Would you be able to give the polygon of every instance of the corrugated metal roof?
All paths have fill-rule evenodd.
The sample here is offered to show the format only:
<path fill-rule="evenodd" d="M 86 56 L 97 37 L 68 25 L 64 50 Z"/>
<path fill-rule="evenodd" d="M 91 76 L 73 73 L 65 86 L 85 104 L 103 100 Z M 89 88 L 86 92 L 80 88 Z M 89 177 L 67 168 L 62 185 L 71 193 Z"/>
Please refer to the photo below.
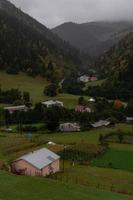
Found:
<path fill-rule="evenodd" d="M 41 103 L 44 105 L 48 105 L 46 106 L 54 105 L 58 104 L 63 105 L 63 102 L 56 100 L 49 100 Z"/>
<path fill-rule="evenodd" d="M 35 151 L 29 153 L 17 159 L 16 161 L 20 160 L 24 160 L 36 167 L 36 168 L 41 169 L 55 161 L 61 157 L 59 156 L 46 148 L 42 148 L 42 149 Z"/>
<path fill-rule="evenodd" d="M 110 125 L 111 122 L 106 120 L 101 120 L 93 124 L 91 124 L 94 128 L 103 127 L 101 126 L 106 126 Z"/>

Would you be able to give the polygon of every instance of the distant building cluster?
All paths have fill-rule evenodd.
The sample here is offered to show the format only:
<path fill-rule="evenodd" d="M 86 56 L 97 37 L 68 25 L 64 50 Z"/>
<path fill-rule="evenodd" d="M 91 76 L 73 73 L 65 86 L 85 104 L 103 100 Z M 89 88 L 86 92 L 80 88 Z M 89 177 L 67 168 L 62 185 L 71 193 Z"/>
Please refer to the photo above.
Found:
<path fill-rule="evenodd" d="M 92 76 L 85 75 L 81 76 L 78 78 L 78 81 L 86 83 L 90 81 L 91 82 L 92 81 L 93 82 L 98 80 L 96 76 Z"/>

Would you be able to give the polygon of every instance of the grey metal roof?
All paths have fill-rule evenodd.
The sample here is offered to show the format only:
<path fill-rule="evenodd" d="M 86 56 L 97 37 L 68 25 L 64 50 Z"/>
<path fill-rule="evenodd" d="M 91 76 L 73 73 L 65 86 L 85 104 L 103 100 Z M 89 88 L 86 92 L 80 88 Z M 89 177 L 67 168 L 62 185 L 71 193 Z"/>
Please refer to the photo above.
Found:
<path fill-rule="evenodd" d="M 111 122 L 107 120 L 101 120 L 93 124 L 91 124 L 94 128 L 103 127 L 101 126 L 106 126 L 110 125 Z"/>
<path fill-rule="evenodd" d="M 29 163 L 36 167 L 36 168 L 41 169 L 47 166 L 53 162 L 59 159 L 61 157 L 59 156 L 46 148 L 42 148 L 42 149 L 35 151 L 29 153 L 17 159 L 16 161 L 21 160 L 27 161 Z"/>
<path fill-rule="evenodd" d="M 4 107 L 5 110 L 19 110 L 28 108 L 24 105 L 20 105 L 18 106 L 14 106 Z"/>

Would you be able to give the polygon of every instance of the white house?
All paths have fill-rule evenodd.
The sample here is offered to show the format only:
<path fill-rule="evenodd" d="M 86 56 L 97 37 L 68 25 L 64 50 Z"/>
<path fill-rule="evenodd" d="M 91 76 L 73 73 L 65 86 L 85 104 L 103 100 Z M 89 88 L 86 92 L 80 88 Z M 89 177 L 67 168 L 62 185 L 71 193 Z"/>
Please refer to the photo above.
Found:
<path fill-rule="evenodd" d="M 48 108 L 49 107 L 54 106 L 58 106 L 63 107 L 64 103 L 63 105 L 63 102 L 56 100 L 49 100 L 41 103 Z"/>
<path fill-rule="evenodd" d="M 18 105 L 20 106 L 16 106 L 4 107 L 4 110 L 8 110 L 10 114 L 12 114 L 16 111 L 25 111 L 25 112 L 29 109 L 24 105 Z"/>
<path fill-rule="evenodd" d="M 68 123 L 70 122 L 66 123 L 60 124 L 60 129 L 59 127 L 60 131 L 65 132 L 79 132 L 80 131 L 80 127 L 79 124 L 75 123 Z"/>
<path fill-rule="evenodd" d="M 93 98 L 91 98 L 87 101 L 91 102 L 95 102 L 96 100 Z"/>
<path fill-rule="evenodd" d="M 90 77 L 86 75 L 84 75 L 80 77 L 79 76 L 78 80 L 85 83 L 89 82 Z"/>
<path fill-rule="evenodd" d="M 133 122 L 133 117 L 126 117 L 126 121 L 129 122 Z"/>

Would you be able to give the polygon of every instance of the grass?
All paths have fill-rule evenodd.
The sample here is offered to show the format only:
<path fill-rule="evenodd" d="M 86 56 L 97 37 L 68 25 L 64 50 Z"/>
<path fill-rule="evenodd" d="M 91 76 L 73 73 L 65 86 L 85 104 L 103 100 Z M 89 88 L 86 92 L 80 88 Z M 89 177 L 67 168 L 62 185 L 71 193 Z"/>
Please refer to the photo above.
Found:
<path fill-rule="evenodd" d="M 47 133 L 39 135 L 37 134 L 33 135 L 33 139 L 31 141 L 23 135 L 17 134 L 10 134 L 0 133 L 0 162 L 7 164 L 11 162 L 14 159 L 30 151 L 43 147 L 47 147 L 56 152 L 63 150 L 63 144 L 75 144 L 84 143 L 97 145 L 99 136 L 101 133 L 104 134 L 108 133 L 111 131 L 115 131 L 118 129 L 122 129 L 126 131 L 132 129 L 132 125 L 119 124 L 114 127 L 110 128 L 105 128 L 97 129 L 86 132 L 65 134 L 66 133 L 59 133 L 49 134 Z M 64 182 L 69 182 L 69 186 L 74 183 L 87 186 L 87 191 L 91 191 L 90 187 L 93 187 L 99 190 L 99 189 L 109 191 L 114 187 L 115 192 L 127 193 L 133 195 L 133 173 L 129 171 L 119 170 L 108 168 L 97 167 L 89 165 L 79 165 L 77 162 L 73 168 L 72 165 L 69 161 L 65 161 L 65 172 L 57 174 L 57 179 L 61 180 Z M 115 151 L 126 151 L 133 152 L 133 145 L 121 144 L 110 144 L 110 147 Z M 57 145 L 51 147 L 45 144 L 48 141 L 52 141 L 57 143 Z M 117 198 L 112 196 L 110 197 L 106 196 L 106 198 L 102 195 L 101 199 L 109 199 L 114 198 L 119 199 L 117 195 Z M 22 186 L 21 190 L 25 191 L 26 183 Z M 94 199 L 99 197 L 87 196 L 86 198 Z M 129 157 L 125 156 L 124 161 L 128 162 Z M 31 177 L 27 178 L 24 177 L 24 179 L 31 181 Z M 14 192 L 14 195 L 20 195 L 16 192 Z M 85 197 L 81 195 L 81 199 L 85 199 Z M 19 178 L 15 176 L 16 182 Z M 72 193 L 72 197 L 76 199 L 76 198 Z M 4 189 L 4 185 L 1 190 L 2 192 Z M 16 190 L 20 191 L 20 187 Z M 9 187 L 6 184 L 5 187 Z M 51 199 L 55 199 L 52 196 Z M 23 182 L 23 177 L 21 181 Z M 36 186 L 38 186 L 38 181 Z M 106 192 L 109 194 L 113 194 Z M 27 195 L 32 193 L 28 193 Z M 2 198 L 0 195 L 0 199 Z M 20 199 L 22 198 L 16 197 Z M 42 179 L 39 180 L 42 181 Z M 78 185 L 77 188 L 78 191 Z M 52 189 L 52 184 L 51 187 Z M 75 194 L 76 196 L 76 191 Z M 59 199 L 61 198 L 56 198 Z"/>
<path fill-rule="evenodd" d="M 4 90 L 13 88 L 17 88 L 22 91 L 26 91 L 30 92 L 32 102 L 34 103 L 47 100 L 52 98 L 50 98 L 48 97 L 43 95 L 43 91 L 46 86 L 48 83 L 45 79 L 39 76 L 35 78 L 25 75 L 27 74 L 21 73 L 17 75 L 11 75 L 4 73 L 6 72 L 0 71 L 0 85 Z M 60 94 L 54 98 L 63 101 L 65 106 L 71 108 L 75 107 L 76 103 L 77 104 L 79 96 L 67 94 Z"/>
<path fill-rule="evenodd" d="M 43 92 L 44 88 L 47 84 L 47 81 L 44 79 L 40 77 L 33 78 L 33 77 L 28 76 L 23 73 L 21 73 L 18 75 L 12 75 L 6 74 L 6 73 L 1 71 L 0 74 L 0 84 L 2 88 L 2 89 L 6 90 L 5 89 L 17 88 L 21 90 L 22 91 L 26 91 L 30 92 L 31 96 L 31 100 L 32 98 L 33 102 L 36 102 L 42 100 L 43 100 Z"/>
<path fill-rule="evenodd" d="M 112 127 L 105 128 L 93 129 L 89 131 L 77 133 L 60 133 L 48 134 L 40 135 L 40 137 L 45 138 L 47 140 L 51 140 L 55 142 L 55 143 L 70 144 L 84 142 L 91 144 L 98 144 L 98 142 L 100 134 L 102 134 L 104 135 L 121 129 L 126 132 L 132 130 L 132 125 L 124 124 L 117 124 L 116 126 Z M 120 147 L 124 148 L 125 147 L 130 149 L 133 150 L 133 145 L 123 145 L 125 144 L 120 145 L 115 144 L 111 144 L 111 146 L 115 148 Z"/>
<path fill-rule="evenodd" d="M 127 151 L 121 151 L 110 149 L 105 153 L 105 154 L 93 161 L 93 165 L 98 166 L 96 167 L 101 167 L 119 169 L 129 170 L 133 171 L 133 152 Z"/>
<path fill-rule="evenodd" d="M 5 137 L 0 137 L 0 158 L 5 161 L 8 161 L 14 158 L 16 158 L 24 153 L 29 151 L 33 148 L 39 147 L 44 144 L 48 141 L 52 141 L 58 144 L 64 145 L 64 144 L 68 145 L 71 144 L 84 143 L 97 145 L 98 143 L 100 133 L 101 134 L 105 134 L 118 129 L 121 128 L 126 131 L 132 129 L 132 125 L 120 124 L 119 124 L 114 127 L 110 128 L 104 128 L 96 129 L 89 131 L 78 133 L 58 133 L 50 134 L 46 133 L 42 134 L 33 134 L 33 138 L 32 142 L 28 141 L 30 140 L 24 136 L 25 135 L 6 133 L 8 134 L 2 133 L 0 135 Z M 111 143 L 110 146 L 112 149 L 120 151 L 129 151 L 133 152 L 133 145 Z M 21 149 L 16 152 L 8 154 L 4 153 L 9 149 L 10 150 L 14 149 L 14 150 L 18 148 L 19 146 L 20 148 Z"/>
<path fill-rule="evenodd" d="M 56 178 L 65 182 L 75 183 L 78 184 L 85 185 L 89 187 L 91 186 L 96 188 L 109 191 L 113 189 L 114 191 L 119 192 L 131 194 L 133 195 L 133 173 L 131 172 L 120 170 L 104 168 L 95 167 L 95 166 L 84 165 L 80 165 L 77 163 L 76 162 L 74 167 L 73 167 L 71 162 L 67 161 L 66 160 L 64 165 L 65 167 L 64 173 L 60 173 L 56 175 Z"/>
<path fill-rule="evenodd" d="M 86 83 L 86 85 L 85 89 L 86 89 L 91 86 L 93 87 L 94 86 L 100 86 L 104 83 L 105 79 L 101 80 L 99 80 Z"/>
<path fill-rule="evenodd" d="M 66 184 L 56 181 L 54 181 L 42 178 L 32 177 L 26 177 L 11 175 L 7 173 L 3 172 L 0 172 L 0 199 L 9 200 L 21 200 L 19 199 L 28 200 L 40 200 L 44 199 L 49 200 L 79 200 L 89 200 L 87 199 L 94 200 L 130 200 L 133 198 L 131 197 L 122 195 L 101 190 L 97 190 L 93 188 L 90 188 L 77 185 L 70 184 Z"/>

